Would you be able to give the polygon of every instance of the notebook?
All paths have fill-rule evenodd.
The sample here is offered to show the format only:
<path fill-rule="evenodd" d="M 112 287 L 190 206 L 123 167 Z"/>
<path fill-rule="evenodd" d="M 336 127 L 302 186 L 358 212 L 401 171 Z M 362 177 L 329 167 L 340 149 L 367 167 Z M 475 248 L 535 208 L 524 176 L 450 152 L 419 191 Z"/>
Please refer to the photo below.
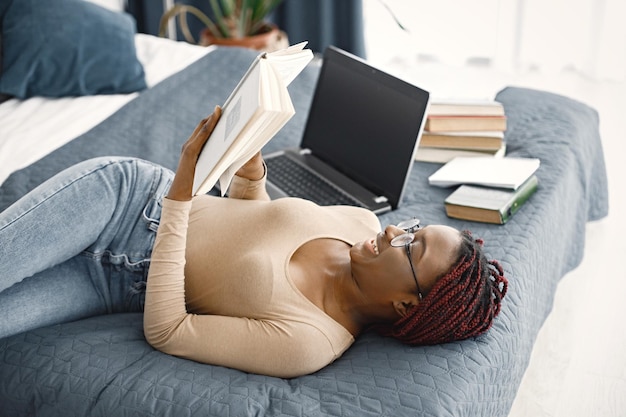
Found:
<path fill-rule="evenodd" d="M 394 209 L 400 205 L 410 173 L 425 121 L 429 98 L 429 92 L 371 66 L 360 58 L 331 45 L 324 51 L 323 62 L 299 148 L 282 150 L 265 156 L 268 169 L 267 191 L 272 199 L 289 196 L 305 198 L 322 205 L 345 204 L 364 207 L 376 213 L 380 213 Z M 312 194 L 320 187 L 327 189 L 321 191 L 322 197 Z M 328 197 L 332 193 L 336 194 L 335 199 Z"/>

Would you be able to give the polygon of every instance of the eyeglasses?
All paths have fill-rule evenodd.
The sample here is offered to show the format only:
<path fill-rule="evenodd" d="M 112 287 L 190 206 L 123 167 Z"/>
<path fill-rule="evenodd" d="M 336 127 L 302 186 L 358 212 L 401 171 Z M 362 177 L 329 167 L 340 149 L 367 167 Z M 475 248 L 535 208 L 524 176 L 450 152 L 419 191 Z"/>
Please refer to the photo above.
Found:
<path fill-rule="evenodd" d="M 415 218 L 403 221 L 397 224 L 397 227 L 405 231 L 406 233 L 396 236 L 390 242 L 391 247 L 400 247 L 404 246 L 407 254 L 413 277 L 415 281 L 417 289 L 417 293 L 420 301 L 424 298 L 420 288 L 413 265 L 410 247 L 415 238 L 415 232 L 420 229 L 420 220 Z"/>

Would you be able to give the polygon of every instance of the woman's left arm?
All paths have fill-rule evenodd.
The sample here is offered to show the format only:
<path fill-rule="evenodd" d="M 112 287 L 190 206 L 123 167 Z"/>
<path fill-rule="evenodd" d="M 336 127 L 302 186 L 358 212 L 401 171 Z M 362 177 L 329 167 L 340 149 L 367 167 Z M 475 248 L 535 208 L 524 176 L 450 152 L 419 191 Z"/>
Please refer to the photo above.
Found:
<path fill-rule="evenodd" d="M 237 171 L 231 182 L 228 192 L 229 198 L 233 198 L 253 200 L 269 200 L 270 198 L 266 190 L 266 186 L 267 168 L 263 159 L 261 152 L 258 152 L 245 164 Z"/>

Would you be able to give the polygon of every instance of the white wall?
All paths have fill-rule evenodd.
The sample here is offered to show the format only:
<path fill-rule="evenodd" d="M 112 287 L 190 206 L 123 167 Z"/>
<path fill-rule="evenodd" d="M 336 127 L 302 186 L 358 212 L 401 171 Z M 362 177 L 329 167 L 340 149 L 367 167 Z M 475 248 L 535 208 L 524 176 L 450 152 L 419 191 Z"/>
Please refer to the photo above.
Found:
<path fill-rule="evenodd" d="M 367 56 L 375 62 L 397 61 L 414 62 L 435 61 L 450 65 L 488 65 L 495 69 L 509 71 L 536 71 L 553 74 L 565 71 L 573 71 L 595 79 L 626 80 L 626 12 L 626 0 L 471 0 L 384 0 L 409 32 L 399 29 L 380 0 L 364 0 Z"/>

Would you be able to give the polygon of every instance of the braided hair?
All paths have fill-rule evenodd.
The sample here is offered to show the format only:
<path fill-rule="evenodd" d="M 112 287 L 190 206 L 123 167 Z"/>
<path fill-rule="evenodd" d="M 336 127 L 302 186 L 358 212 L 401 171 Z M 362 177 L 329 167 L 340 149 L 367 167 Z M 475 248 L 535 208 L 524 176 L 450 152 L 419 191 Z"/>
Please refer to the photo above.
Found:
<path fill-rule="evenodd" d="M 405 316 L 389 326 L 377 329 L 381 334 L 393 337 L 409 345 L 430 345 L 459 340 L 482 334 L 490 328 L 494 318 L 500 313 L 501 301 L 507 292 L 508 282 L 499 263 L 494 260 L 488 262 L 482 250 L 483 240 L 474 239 L 469 231 L 463 231 L 458 257 L 452 268 L 438 279 L 430 291 L 418 305 L 412 307 Z"/>

